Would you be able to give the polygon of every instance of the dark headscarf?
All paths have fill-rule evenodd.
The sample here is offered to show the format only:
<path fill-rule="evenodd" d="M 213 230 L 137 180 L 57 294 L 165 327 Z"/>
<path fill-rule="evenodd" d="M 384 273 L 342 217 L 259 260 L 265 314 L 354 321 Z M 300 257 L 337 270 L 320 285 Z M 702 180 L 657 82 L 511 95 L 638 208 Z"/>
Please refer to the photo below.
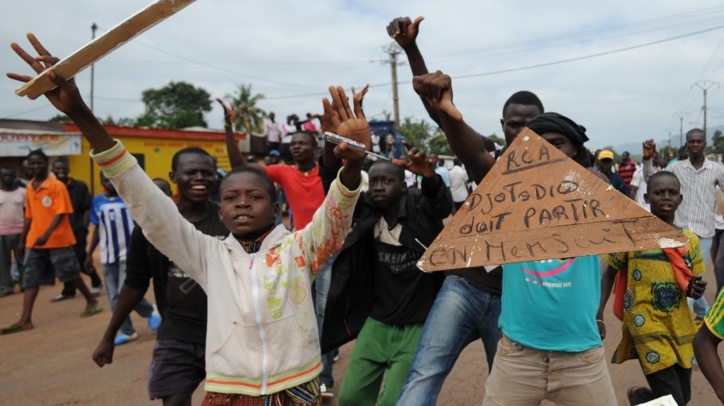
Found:
<path fill-rule="evenodd" d="M 590 154 L 583 144 L 589 140 L 584 126 L 578 124 L 567 117 L 555 112 L 547 112 L 533 118 L 526 126 L 526 127 L 540 135 L 547 133 L 556 133 L 561 134 L 568 138 L 574 145 L 578 151 L 577 155 L 572 158 L 585 167 L 591 166 Z"/>

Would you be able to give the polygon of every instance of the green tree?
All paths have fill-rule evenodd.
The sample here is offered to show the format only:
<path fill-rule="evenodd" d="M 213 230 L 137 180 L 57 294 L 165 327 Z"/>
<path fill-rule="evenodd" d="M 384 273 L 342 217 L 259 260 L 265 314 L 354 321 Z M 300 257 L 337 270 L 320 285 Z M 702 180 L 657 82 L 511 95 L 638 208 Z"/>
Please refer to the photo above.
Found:
<path fill-rule="evenodd" d="M 136 120 L 131 118 L 125 117 L 120 118 L 116 120 L 110 115 L 108 115 L 105 119 L 101 120 L 103 124 L 121 126 L 135 126 L 136 124 Z"/>
<path fill-rule="evenodd" d="M 429 148 L 430 152 L 435 153 L 439 155 L 454 155 L 454 154 L 443 132 L 437 132 L 429 141 Z"/>
<path fill-rule="evenodd" d="M 236 113 L 236 121 L 234 125 L 236 131 L 251 134 L 258 134 L 262 132 L 263 121 L 267 114 L 264 110 L 257 106 L 257 103 L 264 98 L 263 94 L 253 94 L 251 84 L 246 85 L 240 84 L 235 95 L 227 95 L 225 99 L 230 99 L 233 103 Z"/>
<path fill-rule="evenodd" d="M 488 140 L 489 140 L 501 146 L 505 146 L 506 144 L 505 140 L 494 133 L 488 136 L 487 135 Z"/>
<path fill-rule="evenodd" d="M 722 134 L 722 131 L 718 130 L 714 132 L 712 139 L 712 143 L 711 148 L 713 153 L 720 154 L 724 154 L 724 134 Z"/>
<path fill-rule="evenodd" d="M 55 122 L 71 122 L 70 118 L 67 115 L 63 114 L 57 114 L 49 119 L 48 121 Z"/>
<path fill-rule="evenodd" d="M 210 94 L 202 88 L 198 88 L 186 82 L 172 82 L 159 89 L 147 89 L 142 92 L 142 99 L 146 106 L 145 113 L 136 120 L 136 125 L 157 128 L 177 129 L 197 126 L 208 127 L 204 118 L 204 113 L 211 111 L 212 103 Z"/>
<path fill-rule="evenodd" d="M 428 122 L 423 119 L 416 121 L 411 117 L 405 117 L 400 125 L 399 130 L 400 134 L 406 138 L 412 145 L 422 150 L 426 150 L 428 146 L 428 143 L 431 137 L 432 127 Z"/>

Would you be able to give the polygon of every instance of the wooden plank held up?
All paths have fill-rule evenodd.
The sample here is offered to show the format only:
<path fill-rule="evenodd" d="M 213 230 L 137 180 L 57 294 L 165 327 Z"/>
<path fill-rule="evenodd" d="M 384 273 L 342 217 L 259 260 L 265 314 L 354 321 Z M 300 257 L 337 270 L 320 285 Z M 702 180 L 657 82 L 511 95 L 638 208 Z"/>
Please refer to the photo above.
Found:
<path fill-rule="evenodd" d="M 52 67 L 47 69 L 15 91 L 18 96 L 26 96 L 33 100 L 56 87 L 47 74 L 49 70 L 55 71 L 58 76 L 67 79 L 71 78 L 81 71 L 128 41 L 194 2 L 196 0 L 159 0 L 145 8 L 60 61 Z"/>
<path fill-rule="evenodd" d="M 500 264 L 652 249 L 670 248 L 685 245 L 687 238 L 619 192 L 588 169 L 582 167 L 530 130 L 524 129 L 419 260 L 418 267 L 426 272 L 449 270 Z"/>

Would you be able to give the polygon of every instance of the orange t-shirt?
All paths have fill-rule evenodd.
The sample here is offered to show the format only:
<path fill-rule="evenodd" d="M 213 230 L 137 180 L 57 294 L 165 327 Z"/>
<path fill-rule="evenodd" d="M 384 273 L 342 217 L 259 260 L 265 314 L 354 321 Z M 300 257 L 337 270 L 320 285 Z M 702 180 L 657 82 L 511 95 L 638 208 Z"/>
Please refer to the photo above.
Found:
<path fill-rule="evenodd" d="M 72 247 L 76 242 L 67 214 L 73 213 L 73 207 L 66 186 L 58 180 L 48 177 L 37 190 L 33 188 L 33 179 L 28 185 L 26 191 L 26 206 L 25 217 L 31 220 L 31 224 L 26 240 L 26 246 L 29 248 L 44 249 Z M 50 236 L 45 245 L 37 248 L 33 246 L 38 237 L 47 231 L 54 217 L 59 214 L 66 214 Z"/>
<path fill-rule="evenodd" d="M 268 176 L 276 183 L 280 184 L 283 188 L 292 211 L 295 230 L 300 230 L 310 223 L 316 210 L 321 206 L 325 198 L 324 190 L 319 172 L 319 166 L 317 165 L 310 171 L 306 173 L 300 172 L 296 166 L 279 164 L 265 167 Z"/>

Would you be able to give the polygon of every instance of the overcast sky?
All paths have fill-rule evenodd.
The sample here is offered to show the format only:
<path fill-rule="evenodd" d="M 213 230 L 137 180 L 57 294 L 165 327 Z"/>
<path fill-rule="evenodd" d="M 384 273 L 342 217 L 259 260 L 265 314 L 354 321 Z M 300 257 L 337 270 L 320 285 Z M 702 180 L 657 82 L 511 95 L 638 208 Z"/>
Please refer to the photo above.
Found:
<path fill-rule="evenodd" d="M 334 1 L 330 0 L 294 1 L 200 0 L 136 38 L 95 65 L 95 113 L 101 117 L 135 117 L 143 113 L 142 90 L 161 87 L 171 81 L 185 81 L 204 88 L 215 97 L 233 93 L 238 84 L 252 83 L 254 91 L 265 95 L 259 106 L 282 117 L 321 110 L 321 98 L 328 84 L 362 87 L 366 82 L 374 85 L 364 104 L 368 116 L 382 118 L 384 111 L 392 112 L 391 67 L 380 62 L 388 57 L 382 48 L 393 41 L 386 34 L 387 23 L 396 16 L 425 16 L 418 42 L 431 70 L 440 70 L 453 76 L 454 101 L 472 126 L 484 134 L 501 133 L 499 122 L 503 102 L 515 91 L 527 89 L 538 94 L 547 110 L 561 112 L 587 127 L 591 148 L 634 142 L 652 137 L 663 141 L 671 131 L 678 144 L 679 120 L 674 114 L 684 112 L 684 129 L 703 125 L 703 91 L 691 85 L 704 79 L 724 83 L 724 6 L 719 0 L 680 1 L 645 0 L 629 1 L 423 1 L 398 0 Z M 7 45 L 13 40 L 26 45 L 25 32 L 34 32 L 52 53 L 63 58 L 90 40 L 92 23 L 99 25 L 99 35 L 148 5 L 153 0 L 73 1 L 31 0 L 4 2 L 0 36 Z M 13 95 L 18 83 L 6 78 L 0 80 L 0 118 L 47 119 L 56 114 L 45 100 L 30 101 Z M 428 118 L 410 84 L 409 65 L 399 66 L 401 117 Z M 724 124 L 724 90 L 713 86 L 709 91 L 709 127 Z M 3 71 L 30 72 L 6 44 L 0 51 L 0 61 Z M 76 77 L 86 100 L 90 93 L 89 69 Z M 221 110 L 217 107 L 206 117 L 211 127 L 221 127 Z M 572 59 L 580 60 L 527 69 L 520 69 Z M 620 50 L 646 44 L 650 45 L 624 51 Z"/>

